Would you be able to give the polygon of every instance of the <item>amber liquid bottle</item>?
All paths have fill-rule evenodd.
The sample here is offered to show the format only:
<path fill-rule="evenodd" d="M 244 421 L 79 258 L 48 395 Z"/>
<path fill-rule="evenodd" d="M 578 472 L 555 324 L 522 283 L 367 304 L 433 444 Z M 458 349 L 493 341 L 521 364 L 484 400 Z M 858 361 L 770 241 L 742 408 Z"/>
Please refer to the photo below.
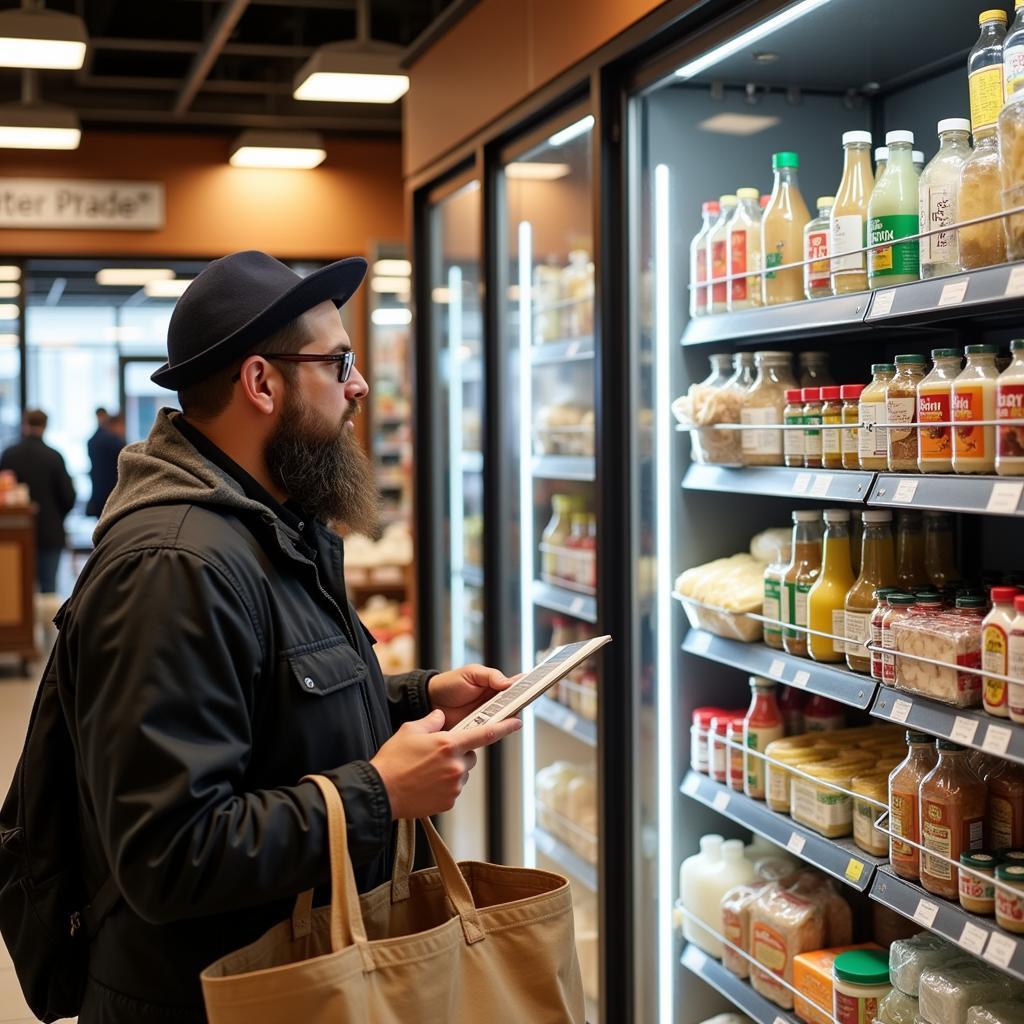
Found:
<path fill-rule="evenodd" d="M 848 666 L 855 672 L 870 673 L 871 662 L 869 650 L 862 646 L 870 637 L 870 618 L 877 605 L 876 589 L 895 586 L 896 574 L 895 552 L 891 526 L 891 512 L 870 510 L 862 513 L 863 529 L 861 562 L 859 575 L 847 595 L 845 602 L 846 635 L 848 643 L 846 658 Z"/>
<path fill-rule="evenodd" d="M 928 586 L 930 582 L 925 568 L 924 549 L 924 539 L 921 514 L 913 511 L 898 511 L 896 517 L 896 584 L 905 591 L 912 592 Z"/>

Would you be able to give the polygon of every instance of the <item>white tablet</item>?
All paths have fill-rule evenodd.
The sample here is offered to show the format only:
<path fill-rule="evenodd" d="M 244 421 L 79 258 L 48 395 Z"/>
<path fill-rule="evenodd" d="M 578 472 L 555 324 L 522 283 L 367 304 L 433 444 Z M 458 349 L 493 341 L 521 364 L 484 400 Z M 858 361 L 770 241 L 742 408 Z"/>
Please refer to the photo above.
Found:
<path fill-rule="evenodd" d="M 611 640 L 611 636 L 605 635 L 588 640 L 567 644 L 556 649 L 544 660 L 507 689 L 499 693 L 470 716 L 465 718 L 451 729 L 451 733 L 458 733 L 491 722 L 496 722 L 517 714 L 525 707 Z"/>

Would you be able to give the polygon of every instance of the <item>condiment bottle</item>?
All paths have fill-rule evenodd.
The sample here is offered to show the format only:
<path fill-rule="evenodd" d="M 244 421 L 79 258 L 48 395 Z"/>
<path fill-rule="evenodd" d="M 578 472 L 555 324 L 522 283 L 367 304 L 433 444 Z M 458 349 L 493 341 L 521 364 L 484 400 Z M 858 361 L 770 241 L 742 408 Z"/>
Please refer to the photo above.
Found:
<path fill-rule="evenodd" d="M 727 729 L 727 737 L 729 741 L 726 758 L 727 770 L 727 784 L 735 791 L 743 792 L 745 772 L 743 745 L 743 718 L 735 717 L 729 721 Z"/>
<path fill-rule="evenodd" d="M 738 205 L 728 228 L 728 273 L 731 279 L 728 284 L 727 305 L 729 311 L 745 309 L 761 305 L 761 291 L 760 278 L 757 273 L 760 269 L 761 239 L 761 210 L 758 202 L 760 194 L 756 188 L 739 188 L 737 192 Z M 755 275 L 749 277 L 741 276 L 749 272 Z"/>
<path fill-rule="evenodd" d="M 997 382 L 997 418 L 1000 422 L 998 429 L 995 468 L 998 475 L 1011 476 L 1024 475 L 1024 339 L 1014 339 L 1010 344 L 1012 362 L 1000 376 Z"/>
<path fill-rule="evenodd" d="M 823 351 L 803 351 L 798 355 L 799 375 L 799 383 L 801 387 L 818 387 L 831 385 L 835 383 L 828 366 L 828 354 Z"/>
<path fill-rule="evenodd" d="M 767 647 L 782 650 L 782 622 L 786 620 L 783 611 L 784 592 L 783 583 L 791 555 L 791 548 L 788 544 L 777 548 L 775 558 L 766 568 L 764 574 L 764 590 L 762 614 L 767 621 L 763 623 L 763 639 Z"/>
<path fill-rule="evenodd" d="M 941 590 L 948 586 L 950 582 L 959 578 L 955 557 L 955 542 L 952 516 L 948 512 L 924 511 L 925 567 L 931 585 Z"/>
<path fill-rule="evenodd" d="M 919 797 L 921 782 L 933 769 L 938 761 L 934 740 L 926 734 L 908 730 L 906 737 L 908 748 L 907 756 L 889 775 L 889 829 L 896 836 L 906 838 L 910 842 L 902 842 L 897 838 L 890 838 L 890 862 L 895 873 L 902 878 L 917 881 L 920 873 L 919 849 L 911 843 L 921 844 L 920 833 Z"/>
<path fill-rule="evenodd" d="M 994 914 L 995 904 L 995 886 L 993 881 L 997 864 L 996 855 L 987 851 L 977 851 L 970 853 L 962 853 L 960 859 L 961 868 L 959 874 L 959 898 L 961 906 L 970 913 L 988 916 Z"/>
<path fill-rule="evenodd" d="M 1003 863 L 996 867 L 996 880 L 995 913 L 997 925 L 1006 930 L 1018 934 L 1024 933 L 1024 867 L 1019 864 Z"/>
<path fill-rule="evenodd" d="M 929 581 L 924 564 L 924 541 L 921 514 L 910 510 L 897 511 L 896 528 L 896 560 L 897 568 L 896 581 L 898 586 L 905 591 L 911 593 L 928 585 Z"/>
<path fill-rule="evenodd" d="M 886 387 L 886 415 L 889 426 L 887 432 L 887 449 L 888 468 L 890 472 L 918 472 L 918 450 L 917 429 L 913 426 L 902 427 L 895 424 L 914 424 L 917 407 L 917 389 L 925 375 L 925 358 L 917 353 L 896 356 L 896 374 Z"/>
<path fill-rule="evenodd" d="M 542 578 L 550 581 L 559 579 L 560 561 L 560 552 L 571 534 L 571 517 L 573 506 L 571 498 L 565 495 L 553 495 L 552 500 L 552 515 L 541 536 L 543 546 L 541 550 Z"/>
<path fill-rule="evenodd" d="M 885 287 L 919 280 L 919 241 L 899 242 L 901 238 L 918 234 L 919 229 L 918 176 L 912 164 L 913 133 L 909 131 L 889 131 L 886 138 L 889 155 L 886 169 L 876 183 L 869 202 L 868 246 L 883 245 L 869 253 L 868 283 L 870 288 Z"/>
<path fill-rule="evenodd" d="M 898 620 L 908 616 L 917 599 L 914 595 L 902 592 L 894 592 L 886 596 L 887 609 L 882 618 L 881 628 L 882 662 L 882 674 L 881 683 L 892 688 L 896 683 L 897 675 L 897 662 L 895 654 L 895 644 L 893 627 Z"/>
<path fill-rule="evenodd" d="M 918 422 L 922 425 L 918 433 L 918 468 L 923 473 L 950 473 L 953 467 L 953 445 L 952 428 L 946 424 L 952 423 L 952 386 L 961 369 L 962 353 L 957 348 L 932 349 L 931 356 L 935 365 L 918 386 Z M 938 424 L 934 426 L 924 426 L 931 423 Z"/>
<path fill-rule="evenodd" d="M 969 54 L 968 63 L 969 86 L 972 130 L 976 137 L 981 132 L 995 127 L 1005 101 L 1003 44 L 1006 36 L 1007 16 L 1005 10 L 993 9 L 982 12 L 979 16 L 980 35 Z"/>
<path fill-rule="evenodd" d="M 773 155 L 774 182 L 771 197 L 762 221 L 762 248 L 766 272 L 763 282 L 763 301 L 766 306 L 801 300 L 804 296 L 802 268 L 798 267 L 775 272 L 771 268 L 800 262 L 803 248 L 803 232 L 810 216 L 799 189 L 797 177 L 800 157 L 794 152 L 781 152 Z"/>
<path fill-rule="evenodd" d="M 875 163 L 874 179 L 876 183 L 883 175 L 888 162 L 888 148 L 884 146 L 876 148 L 874 153 Z"/>
<path fill-rule="evenodd" d="M 784 736 L 784 725 L 775 695 L 776 684 L 772 681 L 758 677 L 750 677 L 752 696 L 750 707 L 744 720 L 743 739 L 744 744 L 745 778 L 744 792 L 751 798 L 761 800 L 765 799 L 765 764 L 764 759 L 748 752 L 753 751 L 764 753 L 767 744 Z"/>
<path fill-rule="evenodd" d="M 1009 718 L 1015 722 L 1024 723 L 1024 595 L 1019 594 L 1014 598 L 1015 616 L 1008 635 L 1007 674 L 1015 681 L 1009 682 L 1008 693 Z"/>
<path fill-rule="evenodd" d="M 707 314 L 710 301 L 707 287 L 701 287 L 708 279 L 708 256 L 707 239 L 720 214 L 720 204 L 716 201 L 707 201 L 701 205 L 702 225 L 690 244 L 689 259 L 691 284 L 689 310 L 691 318 Z"/>
<path fill-rule="evenodd" d="M 820 387 L 804 387 L 802 391 L 802 399 L 804 403 L 803 412 L 804 465 L 809 468 L 821 468 L 822 462 L 822 439 L 821 435 L 822 411 L 822 406 L 820 398 Z"/>
<path fill-rule="evenodd" d="M 1024 83 L 1024 0 L 1016 0 L 1015 6 L 1016 12 L 1014 21 L 1008 31 L 1003 43 L 1004 81 L 1004 95 L 1008 101 Z"/>
<path fill-rule="evenodd" d="M 755 353 L 757 375 L 753 384 L 746 394 L 741 414 L 741 423 L 749 425 L 778 425 L 782 423 L 785 404 L 785 391 L 796 386 L 791 369 L 791 356 L 788 352 L 763 351 Z M 742 457 L 745 465 L 783 465 L 783 431 L 778 429 L 742 430 Z"/>
<path fill-rule="evenodd" d="M 937 128 L 940 141 L 939 151 L 922 173 L 919 183 L 920 231 L 931 231 L 956 222 L 961 169 L 971 152 L 970 139 L 970 121 L 960 118 L 948 118 L 939 121 Z M 959 269 L 959 248 L 957 230 L 929 235 L 920 240 L 921 278 L 926 279 L 956 273 Z"/>
<path fill-rule="evenodd" d="M 691 740 L 690 744 L 691 758 L 691 769 L 695 771 L 706 775 L 710 774 L 709 749 L 709 735 L 712 719 L 717 715 L 725 713 L 723 709 L 711 706 L 696 707 L 691 714 Z"/>
<path fill-rule="evenodd" d="M 808 595 L 808 625 L 812 631 L 808 636 L 808 653 L 817 662 L 838 662 L 844 659 L 846 651 L 845 642 L 818 635 L 822 633 L 842 637 L 846 635 L 845 612 L 845 598 L 854 582 L 851 560 L 850 542 L 850 512 L 842 509 L 826 509 L 824 513 L 825 531 L 823 542 L 822 569 Z"/>
<path fill-rule="evenodd" d="M 785 736 L 802 735 L 806 730 L 804 713 L 807 702 L 807 696 L 805 692 L 795 687 L 783 686 L 778 696 L 778 703 L 783 720 Z"/>
<path fill-rule="evenodd" d="M 870 674 L 873 680 L 881 681 L 883 677 L 883 625 L 885 616 L 888 610 L 888 598 L 891 594 L 899 592 L 899 587 L 881 587 L 876 589 L 875 594 L 876 603 L 869 621 L 869 629 L 871 645 L 870 654 Z"/>
<path fill-rule="evenodd" d="M 818 694 L 813 694 L 808 701 L 804 709 L 804 716 L 805 728 L 807 732 L 833 732 L 843 729 L 846 724 L 846 717 L 842 705 L 835 701 Z"/>
<path fill-rule="evenodd" d="M 830 235 L 830 216 L 835 200 L 833 196 L 823 196 L 816 199 L 818 216 L 808 222 L 804 230 L 804 244 L 803 259 L 815 261 L 804 265 L 804 290 L 806 298 L 810 299 L 831 296 L 829 249 Z"/>
<path fill-rule="evenodd" d="M 823 530 L 821 513 L 816 510 L 797 510 L 792 513 L 793 528 L 791 560 L 783 580 L 784 621 L 803 629 L 784 628 L 783 633 L 783 647 L 788 654 L 807 657 L 807 637 L 808 617 L 807 596 L 820 571 L 822 559 L 822 542 Z"/>
<path fill-rule="evenodd" d="M 784 423 L 798 429 L 789 429 L 784 432 L 784 464 L 789 467 L 803 467 L 805 454 L 804 430 L 798 428 L 804 423 L 803 412 L 803 389 L 799 388 L 785 390 L 786 405 L 783 413 Z"/>
<path fill-rule="evenodd" d="M 953 383 L 952 394 L 954 421 L 958 424 L 962 421 L 994 421 L 996 417 L 996 393 L 999 374 L 995 364 L 997 346 L 980 344 L 966 346 L 967 364 Z M 992 473 L 995 465 L 995 426 L 972 426 L 962 427 L 958 425 L 954 430 L 953 471 L 957 473 Z"/>
<path fill-rule="evenodd" d="M 863 425 L 886 423 L 886 390 L 896 371 L 895 365 L 890 363 L 876 363 L 871 366 L 872 379 L 862 392 L 859 401 L 859 422 Z M 869 429 L 862 425 L 858 435 L 859 449 L 859 463 L 861 470 L 884 471 L 888 469 L 888 448 L 887 431 L 885 427 Z"/>
<path fill-rule="evenodd" d="M 871 135 L 865 131 L 850 131 L 843 134 L 844 166 L 842 178 L 830 216 L 831 285 L 835 295 L 867 290 L 866 254 L 858 251 L 865 246 L 868 203 L 874 184 L 870 159 Z"/>
<path fill-rule="evenodd" d="M 729 228 L 738 204 L 737 195 L 722 195 L 719 200 L 720 212 L 707 237 L 707 264 L 709 271 L 709 280 L 719 281 L 708 286 L 708 313 L 722 313 L 728 309 L 728 283 L 725 279 L 728 273 Z"/>
<path fill-rule="evenodd" d="M 842 415 L 841 387 L 833 385 L 820 388 L 822 403 L 821 416 L 822 420 L 821 441 L 822 457 L 821 462 L 824 469 L 843 469 L 841 445 L 841 431 Z"/>
<path fill-rule="evenodd" d="M 861 384 L 841 385 L 842 412 L 841 416 L 844 428 L 841 432 L 841 445 L 842 465 L 843 469 L 856 470 L 861 468 L 859 453 L 859 400 L 866 386 Z"/>
<path fill-rule="evenodd" d="M 727 779 L 728 748 L 727 744 L 729 724 L 737 716 L 734 712 L 726 711 L 712 716 L 709 734 L 709 757 L 710 775 L 715 782 L 726 783 Z"/>
<path fill-rule="evenodd" d="M 845 599 L 845 620 L 848 643 L 846 658 L 848 666 L 855 671 L 867 674 L 870 670 L 870 655 L 863 645 L 870 639 L 870 619 L 877 603 L 875 596 L 876 588 L 895 585 L 895 554 L 891 526 L 892 517 L 890 512 L 881 510 L 869 510 L 861 513 L 864 526 L 860 573 Z"/>
<path fill-rule="evenodd" d="M 1024 767 L 1007 760 L 1001 762 L 986 779 L 989 793 L 989 842 L 994 849 L 1017 848 L 1024 844 Z"/>
<path fill-rule="evenodd" d="M 922 855 L 920 870 L 920 883 L 928 891 L 952 900 L 959 897 L 959 871 L 949 860 L 958 863 L 961 853 L 983 849 L 985 820 L 988 807 L 987 787 L 969 766 L 965 747 L 941 738 L 937 743 L 938 761 L 934 769 L 922 780 L 920 790 L 920 823 L 921 845 L 928 851 L 942 855 L 943 859 L 927 852 Z"/>

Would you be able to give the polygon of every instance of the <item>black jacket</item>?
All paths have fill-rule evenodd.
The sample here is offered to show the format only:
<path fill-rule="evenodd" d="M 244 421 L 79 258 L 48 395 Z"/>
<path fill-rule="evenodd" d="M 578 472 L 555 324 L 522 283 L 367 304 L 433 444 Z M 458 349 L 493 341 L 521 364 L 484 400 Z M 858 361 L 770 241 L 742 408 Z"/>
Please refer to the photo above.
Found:
<path fill-rule="evenodd" d="M 86 515 L 100 517 L 106 502 L 117 482 L 117 469 L 119 453 L 125 446 L 125 442 L 113 432 L 99 427 L 86 443 L 90 464 L 91 493 L 85 509 Z"/>
<path fill-rule="evenodd" d="M 62 549 L 65 543 L 64 520 L 75 504 L 75 490 L 61 454 L 38 437 L 24 437 L 21 441 L 6 449 L 0 457 L 0 469 L 13 470 L 18 480 L 28 485 L 31 499 L 37 506 L 37 547 L 41 550 Z"/>
<path fill-rule="evenodd" d="M 294 529 L 195 449 L 164 410 L 146 442 L 124 449 L 119 481 L 96 531 L 97 547 L 60 623 L 56 671 L 77 757 L 84 863 L 91 890 L 111 871 L 124 897 L 91 941 L 89 986 L 80 1024 L 191 1024 L 203 1020 L 198 973 L 216 958 L 253 940 L 289 913 L 295 894 L 328 880 L 325 814 L 315 785 L 300 781 L 305 773 L 324 773 L 336 782 L 346 807 L 350 851 L 363 891 L 388 878 L 393 829 L 387 794 L 369 759 L 402 721 L 428 714 L 427 672 L 383 679 L 368 635 L 344 596 L 342 541 L 319 523 Z"/>

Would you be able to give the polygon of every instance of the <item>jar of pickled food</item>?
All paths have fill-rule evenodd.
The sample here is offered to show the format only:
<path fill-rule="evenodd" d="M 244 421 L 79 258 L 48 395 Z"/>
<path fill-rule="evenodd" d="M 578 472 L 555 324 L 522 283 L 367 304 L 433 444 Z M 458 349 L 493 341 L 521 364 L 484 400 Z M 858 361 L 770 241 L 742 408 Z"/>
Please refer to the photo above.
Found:
<path fill-rule="evenodd" d="M 886 387 L 886 415 L 888 424 L 887 464 L 890 472 L 918 472 L 918 451 L 917 428 L 909 424 L 915 423 L 917 407 L 917 389 L 925 375 L 925 358 L 917 353 L 896 356 L 896 374 Z"/>
<path fill-rule="evenodd" d="M 881 625 L 882 663 L 882 684 L 891 687 L 896 685 L 896 669 L 895 644 L 893 633 L 893 628 L 897 621 L 909 617 L 917 600 L 914 595 L 902 592 L 895 592 L 886 596 L 887 609 L 883 615 Z"/>
<path fill-rule="evenodd" d="M 859 399 L 859 422 L 861 426 L 858 437 L 859 455 L 859 465 L 862 470 L 883 471 L 888 470 L 888 444 L 886 428 L 874 426 L 887 422 L 886 399 L 886 389 L 896 373 L 896 365 L 888 363 L 876 363 L 871 366 L 872 380 L 863 390 Z"/>
<path fill-rule="evenodd" d="M 821 432 L 822 466 L 827 469 L 843 469 L 842 452 L 842 413 L 841 388 L 837 386 L 827 386 L 820 389 L 822 404 L 822 428 Z"/>
<path fill-rule="evenodd" d="M 783 430 L 768 428 L 783 424 L 783 415 L 786 403 L 785 391 L 796 386 L 792 371 L 790 354 L 785 352 L 756 352 L 755 359 L 757 373 L 754 383 L 744 396 L 741 424 L 758 428 L 742 430 L 742 457 L 745 465 L 783 465 Z"/>
<path fill-rule="evenodd" d="M 807 387 L 802 389 L 802 397 L 805 404 L 803 410 L 804 434 L 804 465 L 809 468 L 821 468 L 822 464 L 822 406 L 819 387 Z"/>
<path fill-rule="evenodd" d="M 800 387 L 786 390 L 785 394 L 786 404 L 783 415 L 784 424 L 795 429 L 787 429 L 784 433 L 784 464 L 788 467 L 802 467 L 804 463 L 805 450 L 804 441 L 804 431 L 798 428 L 803 424 L 803 391 Z"/>
<path fill-rule="evenodd" d="M 858 427 L 860 420 L 860 397 L 864 392 L 865 384 L 844 384 L 839 390 L 839 396 L 843 401 L 843 429 L 839 432 L 842 436 L 840 443 L 844 469 L 860 469 L 860 431 Z"/>

